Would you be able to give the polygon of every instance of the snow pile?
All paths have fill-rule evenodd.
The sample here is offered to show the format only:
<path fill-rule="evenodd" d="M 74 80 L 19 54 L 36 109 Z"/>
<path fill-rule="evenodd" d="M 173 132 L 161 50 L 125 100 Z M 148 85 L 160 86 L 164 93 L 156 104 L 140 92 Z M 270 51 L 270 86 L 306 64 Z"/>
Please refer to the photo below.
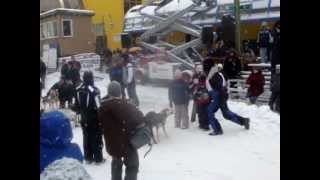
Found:
<path fill-rule="evenodd" d="M 69 158 L 63 158 L 59 160 L 57 160 L 48 166 L 43 172 L 40 176 L 40 180 L 92 180 L 92 179 L 83 166 L 76 160 Z"/>
<path fill-rule="evenodd" d="M 173 115 L 168 118 L 166 126 L 169 138 L 166 138 L 160 128 L 160 143 L 155 145 L 152 150 L 144 160 L 143 155 L 148 149 L 148 147 L 141 148 L 139 151 L 140 157 L 139 180 L 211 180 L 215 179 L 220 180 L 280 180 L 280 116 L 269 110 L 268 106 L 261 106 L 251 105 L 241 102 L 230 101 L 228 104 L 230 109 L 234 112 L 245 117 L 249 117 L 251 121 L 251 129 L 248 131 L 241 127 L 231 122 L 224 119 L 220 111 L 215 115 L 219 120 L 224 131 L 224 135 L 213 137 L 208 135 L 209 132 L 205 132 L 199 129 L 197 123 L 192 123 L 190 129 L 184 130 L 174 128 L 174 117 Z M 140 107 L 143 113 L 153 110 L 157 112 L 169 106 L 168 97 L 168 88 L 154 85 L 137 86 L 137 92 L 140 102 Z M 94 180 L 103 180 L 111 178 L 111 158 L 103 148 L 104 157 L 108 160 L 104 164 L 99 166 L 93 165 L 83 165 Z M 94 72 L 95 75 L 104 79 L 96 82 L 96 86 L 100 89 L 102 96 L 106 95 L 109 82 L 108 75 Z M 74 137 L 73 142 L 77 143 L 82 149 L 82 133 L 81 128 L 75 128 L 73 133 Z M 55 82 L 59 79 L 59 73 L 49 74 L 47 81 L 47 87 Z M 191 104 L 189 110 L 191 115 Z"/>

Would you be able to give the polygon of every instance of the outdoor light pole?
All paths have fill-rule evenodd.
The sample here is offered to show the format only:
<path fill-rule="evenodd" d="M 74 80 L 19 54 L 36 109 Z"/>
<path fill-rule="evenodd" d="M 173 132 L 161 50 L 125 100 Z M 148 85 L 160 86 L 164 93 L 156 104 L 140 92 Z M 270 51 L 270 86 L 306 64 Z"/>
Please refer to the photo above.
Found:
<path fill-rule="evenodd" d="M 235 37 L 236 48 L 238 52 L 241 52 L 241 40 L 240 33 L 241 35 L 240 30 L 240 0 L 234 0 L 235 14 L 235 20 L 236 24 Z"/>

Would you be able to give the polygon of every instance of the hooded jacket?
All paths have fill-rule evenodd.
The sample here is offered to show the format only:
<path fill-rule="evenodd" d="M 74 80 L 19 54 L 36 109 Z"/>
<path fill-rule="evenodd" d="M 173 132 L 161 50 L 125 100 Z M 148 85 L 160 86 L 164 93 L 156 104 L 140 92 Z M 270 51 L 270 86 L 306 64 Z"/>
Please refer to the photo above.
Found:
<path fill-rule="evenodd" d="M 73 136 L 70 121 L 62 112 L 56 111 L 52 111 L 54 112 L 43 113 L 40 118 L 40 173 L 50 164 L 56 160 L 66 157 L 76 159 L 82 162 L 83 160 L 83 156 L 79 147 L 77 144 L 71 143 Z"/>
<path fill-rule="evenodd" d="M 256 97 L 260 95 L 264 92 L 265 79 L 260 69 L 257 73 L 251 73 L 246 82 L 246 84 L 250 85 L 249 89 L 248 87 L 248 91 L 250 95 L 250 96 L 254 96 Z"/>
<path fill-rule="evenodd" d="M 127 151 L 130 145 L 130 140 L 129 142 L 130 137 L 135 129 L 144 122 L 144 117 L 142 112 L 137 109 L 134 105 L 129 103 L 121 98 L 107 96 L 102 99 L 101 105 L 98 111 L 98 119 L 102 126 L 103 131 L 104 135 L 106 150 L 110 155 L 118 158 L 126 156 Z"/>

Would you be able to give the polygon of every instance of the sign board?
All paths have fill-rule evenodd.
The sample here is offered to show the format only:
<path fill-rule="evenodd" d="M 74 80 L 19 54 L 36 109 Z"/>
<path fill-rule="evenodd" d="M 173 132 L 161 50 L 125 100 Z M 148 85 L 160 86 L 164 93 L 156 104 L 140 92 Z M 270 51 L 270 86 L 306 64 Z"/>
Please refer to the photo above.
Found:
<path fill-rule="evenodd" d="M 43 45 L 43 56 L 42 58 L 48 69 L 56 69 L 57 67 L 57 50 L 56 46 L 47 44 Z"/>
<path fill-rule="evenodd" d="M 160 64 L 153 62 L 149 62 L 149 78 L 152 79 L 170 80 L 172 80 L 174 79 L 174 75 L 175 71 L 180 64 L 178 63 L 168 63 Z"/>
<path fill-rule="evenodd" d="M 76 61 L 79 61 L 81 65 L 81 71 L 93 71 L 97 69 L 99 69 L 100 65 L 100 56 L 98 54 L 92 53 L 83 53 L 85 54 L 80 54 L 74 55 Z M 63 60 L 67 60 L 65 61 L 67 62 L 71 60 L 71 56 L 67 56 L 69 57 L 65 57 L 59 58 L 59 63 L 61 64 Z"/>
<path fill-rule="evenodd" d="M 113 41 L 118 42 L 122 41 L 121 40 L 121 35 L 119 34 L 113 36 Z"/>

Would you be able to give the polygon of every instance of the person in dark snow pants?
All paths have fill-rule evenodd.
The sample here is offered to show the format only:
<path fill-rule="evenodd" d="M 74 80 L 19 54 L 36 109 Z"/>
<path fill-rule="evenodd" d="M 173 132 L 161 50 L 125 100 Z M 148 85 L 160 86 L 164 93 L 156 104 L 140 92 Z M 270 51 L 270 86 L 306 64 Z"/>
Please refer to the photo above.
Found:
<path fill-rule="evenodd" d="M 198 115 L 199 124 L 199 128 L 205 130 L 211 130 L 209 129 L 208 118 L 208 111 L 207 113 L 208 106 L 210 102 L 210 98 L 207 91 L 205 83 L 206 81 L 206 77 L 204 74 L 200 74 L 202 75 L 199 75 L 199 79 L 194 91 L 194 101 L 196 104 L 196 111 Z"/>
<path fill-rule="evenodd" d="M 99 164 L 104 162 L 102 151 L 103 146 L 102 137 L 101 125 L 98 121 L 98 117 L 97 112 L 100 105 L 100 92 L 97 87 L 94 86 L 93 74 L 89 71 L 86 71 L 83 76 L 83 84 L 76 89 L 76 98 L 75 105 L 72 109 L 81 115 L 81 125 L 83 132 L 83 143 L 84 155 L 86 162 L 90 164 L 90 163 L 94 162 Z"/>
<path fill-rule="evenodd" d="M 213 66 L 209 74 L 206 82 L 210 97 L 211 97 L 211 101 L 208 107 L 208 115 L 209 123 L 211 126 L 213 130 L 214 131 L 208 135 L 219 135 L 223 134 L 223 131 L 221 126 L 217 119 L 215 118 L 215 114 L 220 108 L 224 117 L 224 118 L 242 126 L 245 126 L 246 129 L 249 129 L 249 118 L 244 118 L 229 110 L 227 103 L 228 96 L 227 91 L 227 83 L 226 79 L 224 75 L 221 71 L 222 70 L 222 66 L 220 63 L 217 67 Z"/>
<path fill-rule="evenodd" d="M 75 159 L 82 163 L 83 159 L 83 156 L 79 147 L 77 144 L 71 143 L 73 136 L 70 121 L 62 112 L 56 111 L 46 112 L 41 114 L 40 119 L 40 173 L 49 165 L 55 161 L 64 157 L 71 158 Z"/>

